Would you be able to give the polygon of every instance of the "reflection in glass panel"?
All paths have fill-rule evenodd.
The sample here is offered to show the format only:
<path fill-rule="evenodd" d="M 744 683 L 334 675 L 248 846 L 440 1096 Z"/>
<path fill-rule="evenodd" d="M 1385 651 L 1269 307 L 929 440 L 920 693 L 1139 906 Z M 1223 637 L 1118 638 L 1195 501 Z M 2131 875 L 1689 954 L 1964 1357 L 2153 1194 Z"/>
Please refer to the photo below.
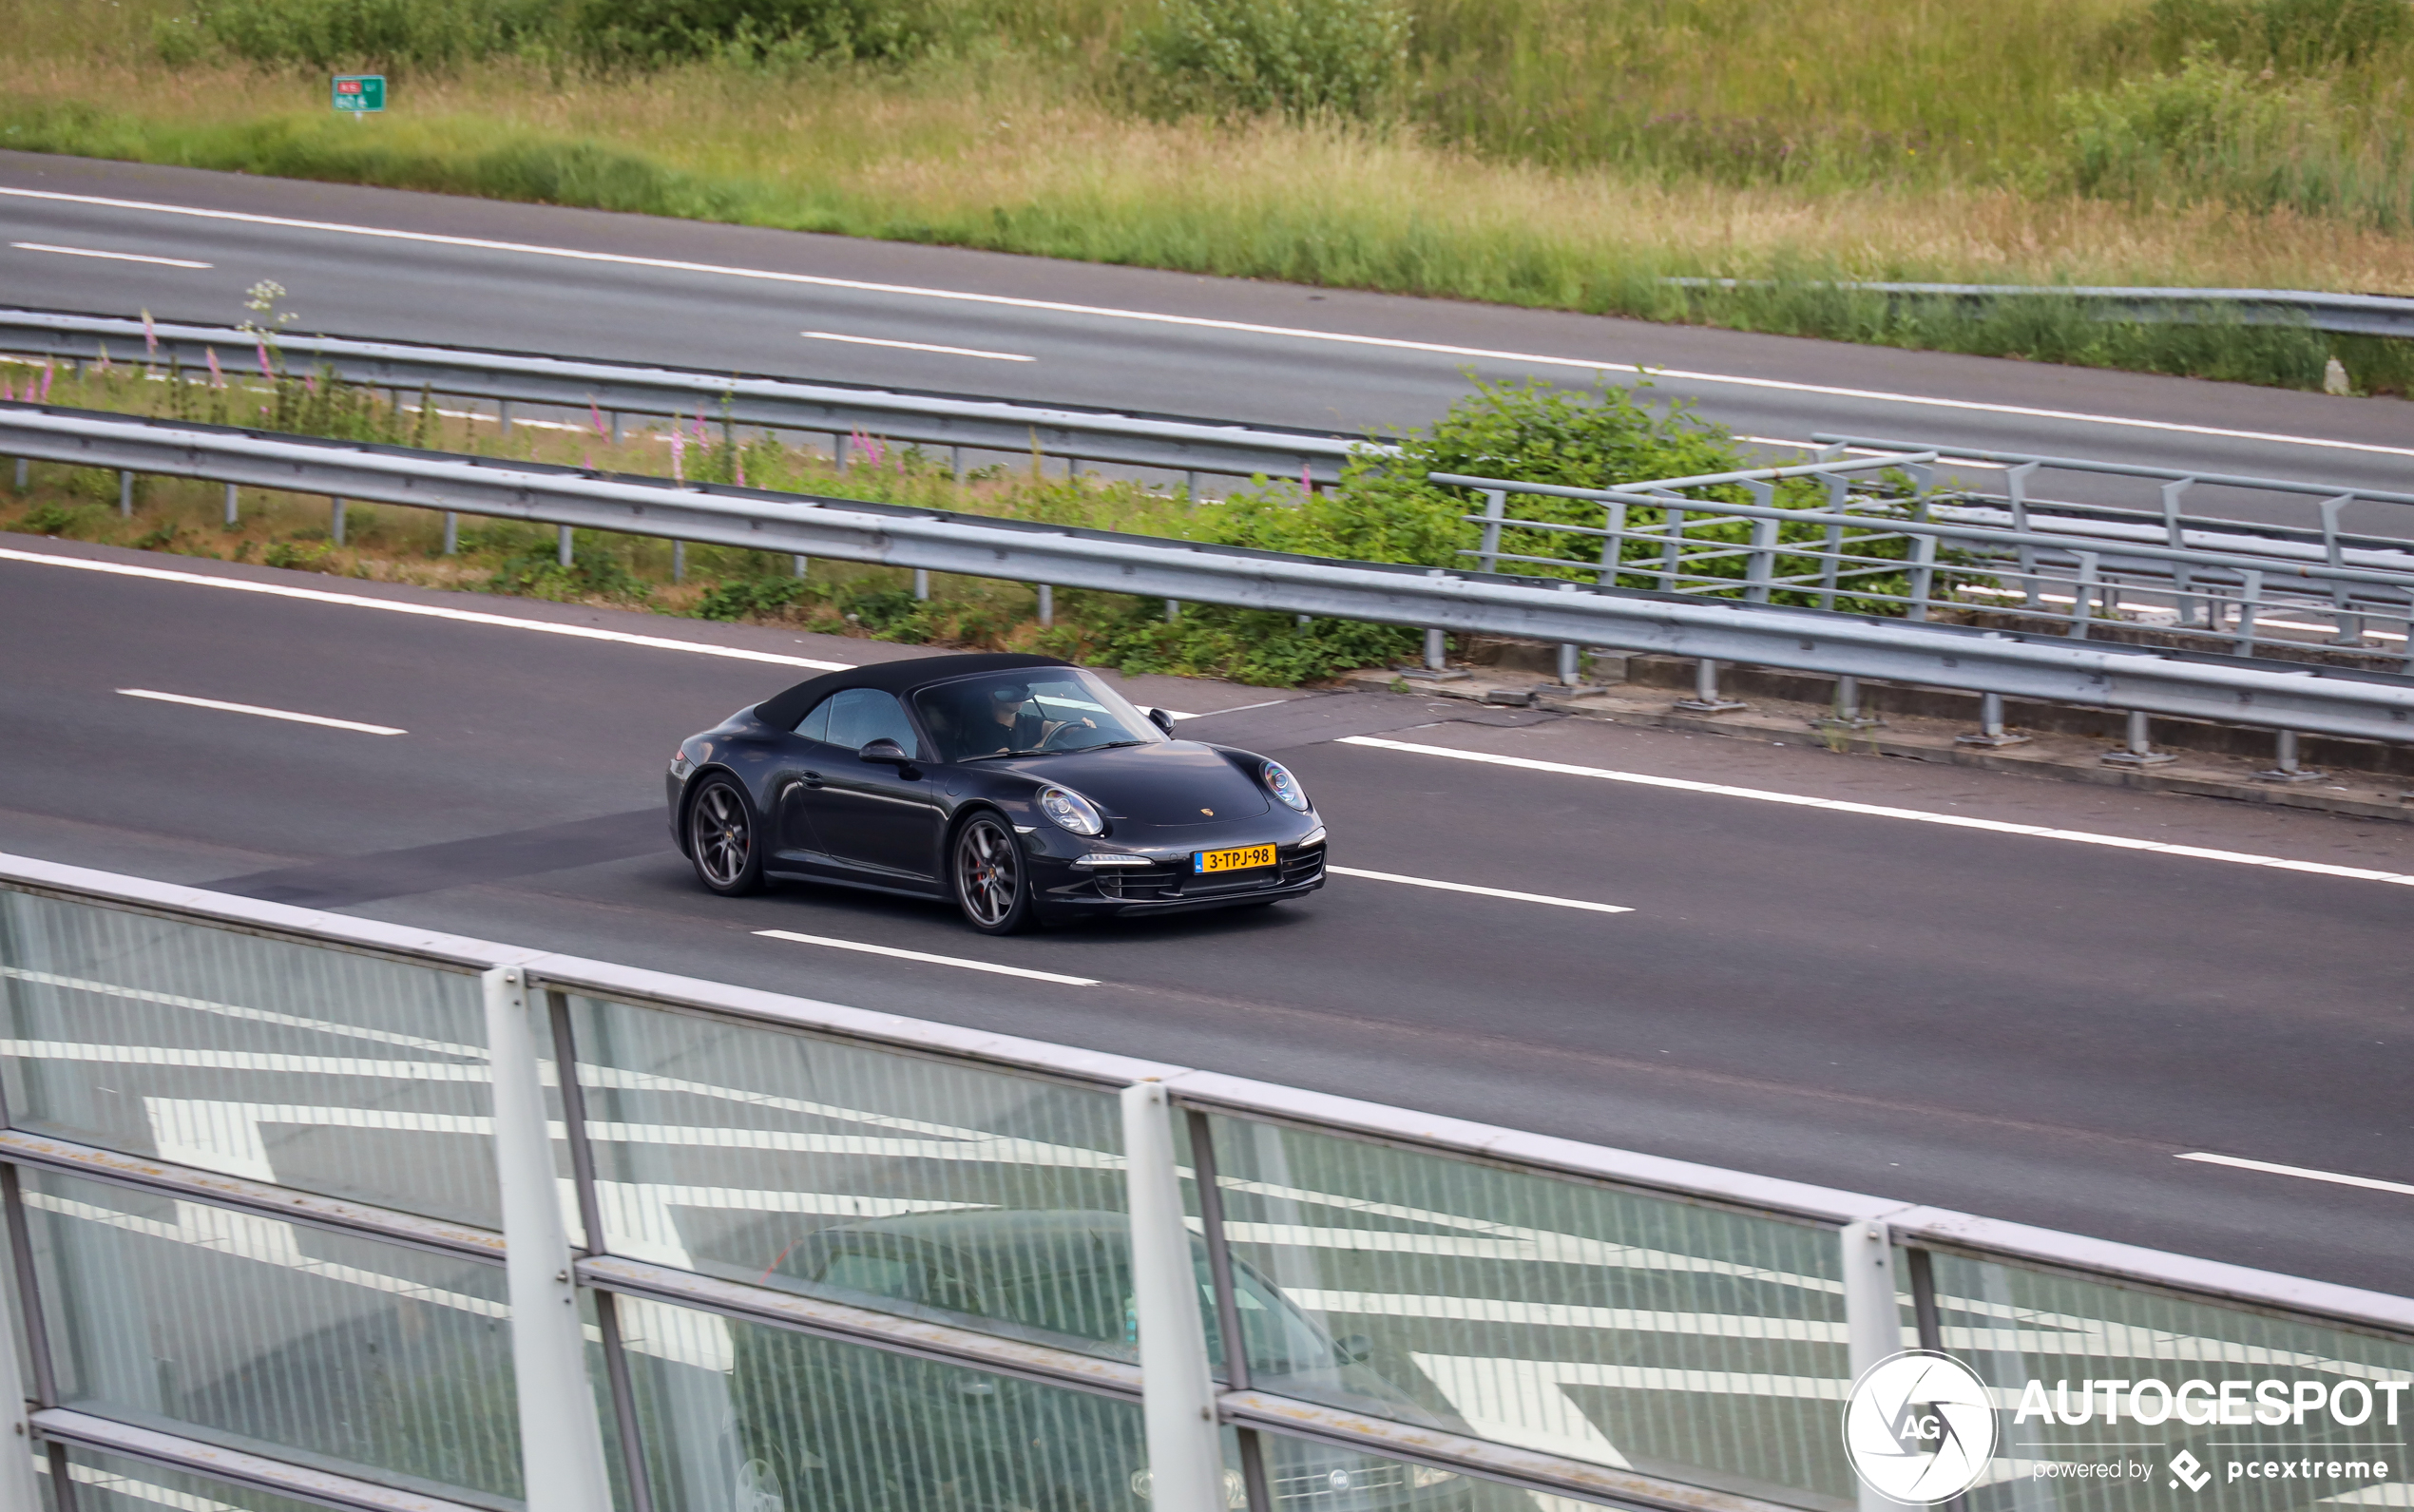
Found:
<path fill-rule="evenodd" d="M 501 1268 L 51 1173 L 25 1171 L 24 1192 L 63 1405 L 371 1479 L 501 1506 L 518 1497 L 520 1481 L 505 1275 Z"/>
<path fill-rule="evenodd" d="M 1932 1260 L 1943 1348 L 1974 1369 L 1997 1398 L 2000 1438 L 1989 1474 L 1966 1498 L 1973 1512 L 2078 1512 L 2081 1509 L 2180 1509 L 2218 1495 L 2222 1507 L 2271 1512 L 2289 1507 L 2414 1505 L 2414 1344 L 1942 1254 Z M 2142 1463 L 2149 1472 L 2117 1481 L 2037 1479 L 2038 1464 Z M 2255 1387 L 2270 1380 L 2285 1408 L 2278 1423 L 2254 1421 Z M 2210 1483 L 2184 1486 L 2172 1463 L 2185 1451 Z M 2235 1382 L 2233 1422 L 2218 1420 L 2218 1394 L 2224 1382 Z M 2019 1413 L 2031 1381 L 2040 1385 L 2047 1413 Z M 2266 1480 L 2259 1467 L 2288 1462 L 2290 1473 Z"/>
<path fill-rule="evenodd" d="M 1278 1512 L 1590 1512 L 1593 1504 L 1574 1499 L 1526 1492 L 1459 1473 L 1263 1432 L 1259 1436 L 1268 1490 Z"/>
<path fill-rule="evenodd" d="M 479 982 L 474 976 L 24 893 L 0 891 L 0 998 L 6 1001 L 5 1087 L 16 1126 L 249 1178 L 495 1227 L 500 1220 L 489 1135 L 489 1093 Z"/>
<path fill-rule="evenodd" d="M 67 1455 L 77 1512 L 320 1512 L 319 1505 L 121 1456 L 70 1445 Z M 48 1482 L 50 1466 L 47 1456 L 35 1457 L 48 1505 L 56 1505 Z"/>
<path fill-rule="evenodd" d="M 639 1402 L 656 1505 L 667 1512 L 1146 1512 L 1144 1432 L 1138 1405 L 637 1299 L 617 1303 Z"/>
<path fill-rule="evenodd" d="M 1256 1312 L 1240 1287 L 1254 1387 L 1566 1456 L 1813 1508 L 1845 1507 L 1854 1493 L 1840 1442 L 1839 1407 L 1849 1383 L 1836 1240 L 1831 1232 L 1222 1117 L 1213 1120 L 1228 1234 L 1236 1259 L 1264 1291 Z"/>
<path fill-rule="evenodd" d="M 614 1253 L 747 1282 L 812 1292 L 867 1307 L 1031 1336 L 1063 1347 L 1114 1354 L 1124 1349 L 1127 1253 L 1118 1101 L 1105 1093 L 795 1035 L 594 1000 L 571 1000 L 607 1244 Z"/>

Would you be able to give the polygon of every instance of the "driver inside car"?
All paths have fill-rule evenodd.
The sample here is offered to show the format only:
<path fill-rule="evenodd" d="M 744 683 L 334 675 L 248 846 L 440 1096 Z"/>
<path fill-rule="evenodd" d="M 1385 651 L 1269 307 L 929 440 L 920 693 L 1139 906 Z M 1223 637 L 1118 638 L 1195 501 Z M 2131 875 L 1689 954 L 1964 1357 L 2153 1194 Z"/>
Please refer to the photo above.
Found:
<path fill-rule="evenodd" d="M 1044 746 L 1045 742 L 1073 720 L 1048 720 L 1039 712 L 1028 686 L 1022 683 L 1002 683 L 988 689 L 988 712 L 995 733 L 972 736 L 968 742 L 983 754 L 1035 751 Z M 1095 730 L 1095 721 L 1084 717 L 1077 722 Z"/>

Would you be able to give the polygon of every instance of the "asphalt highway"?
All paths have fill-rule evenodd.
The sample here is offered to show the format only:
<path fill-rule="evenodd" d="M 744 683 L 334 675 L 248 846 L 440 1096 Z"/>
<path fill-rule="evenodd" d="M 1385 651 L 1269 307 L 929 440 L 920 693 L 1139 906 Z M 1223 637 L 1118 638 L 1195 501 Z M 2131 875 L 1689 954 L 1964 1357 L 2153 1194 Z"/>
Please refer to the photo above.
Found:
<path fill-rule="evenodd" d="M 2414 1098 L 2408 1098 L 2407 919 L 2414 827 L 2291 813 L 1377 694 L 1290 694 L 1169 679 L 1132 679 L 1133 698 L 1196 715 L 1182 733 L 1281 755 L 1330 821 L 1338 875 L 1314 897 L 1271 909 L 985 939 L 936 907 L 800 887 L 734 902 L 703 893 L 666 836 L 660 777 L 676 739 L 811 671 L 693 652 L 690 644 L 841 663 L 925 653 L 899 646 L 371 584 L 0 535 L 0 850 L 1196 1065 L 2401 1292 L 2414 1283 Z M 759 935 L 763 929 L 948 958 L 923 962 Z M 1080 986 L 997 975 L 954 963 L 1002 965 L 1085 979 Z M 169 699 L 202 699 L 345 722 L 313 723 Z M 229 584 L 307 587 L 341 603 L 238 590 Z M 2180 1159 L 2198 1153 L 2365 1181 Z M 544 633 L 567 624 L 673 644 Z"/>
<path fill-rule="evenodd" d="M 301 330 L 764 373 L 1352 431 L 1428 421 L 1466 391 L 1467 377 L 1629 380 L 1647 367 L 1660 394 L 1688 399 L 1744 436 L 1796 442 L 1823 431 L 2404 491 L 2414 458 L 2414 413 L 2404 404 L 1528 311 L 584 211 L 0 152 L 0 302 L 227 323 L 242 317 L 244 291 L 260 278 L 282 283 Z M 2414 533 L 2378 515 L 2349 527 Z"/>

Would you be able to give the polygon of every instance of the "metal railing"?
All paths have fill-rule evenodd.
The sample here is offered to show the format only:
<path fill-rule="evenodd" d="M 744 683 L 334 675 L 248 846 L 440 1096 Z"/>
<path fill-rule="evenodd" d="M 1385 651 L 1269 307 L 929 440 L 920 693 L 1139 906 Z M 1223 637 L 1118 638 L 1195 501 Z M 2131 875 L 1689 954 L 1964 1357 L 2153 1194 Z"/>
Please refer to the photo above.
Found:
<path fill-rule="evenodd" d="M 2296 1377 L 2295 1395 L 2362 1392 L 2357 1502 L 2403 1504 L 2414 1300 L 1230 1077 L 26 859 L 0 855 L 0 1064 L 7 1089 L 0 1177 L 18 1311 L 1 1310 L 0 1404 L 36 1452 L 0 1448 L 0 1512 L 30 1512 L 45 1471 L 59 1512 L 91 1490 L 207 1512 L 240 1486 L 354 1508 L 917 1512 L 931 1505 L 1119 1506 L 1140 1512 L 1488 1509 L 1488 1485 L 1657 1512 L 1876 1511 L 1845 1464 L 1836 1426 L 1849 1383 L 1901 1348 L 1946 1349 L 1977 1370 L 2006 1415 L 2052 1378 Z M 1969 1505 L 2012 1512 L 2041 1458 L 2210 1449 L 2194 1413 L 2150 1419 L 2015 1418 Z M 2224 1453 L 2302 1444 L 2305 1426 L 2230 1418 Z M 2091 1504 L 2161 1506 L 2142 1484 L 2090 1487 Z"/>
<path fill-rule="evenodd" d="M 1827 452 L 1819 462 L 1590 489 L 1457 474 L 1433 474 L 1430 481 L 1477 492 L 1485 507 L 1464 518 L 1479 531 L 1478 545 L 1461 551 L 1486 571 L 1537 569 L 1561 579 L 1581 573 L 1600 584 L 1825 608 L 1860 607 L 1922 622 L 1940 611 L 1995 607 L 2059 623 L 2081 641 L 2100 624 L 2141 623 L 2248 658 L 2271 645 L 2314 643 L 2393 654 L 2414 671 L 2414 540 L 2346 531 L 2341 512 L 2357 505 L 2395 512 L 2414 503 L 2409 495 L 1995 451 L 1953 452 L 1949 462 L 2002 470 L 2002 494 L 1938 478 L 1947 453 L 1907 443 L 1821 435 Z M 2266 525 L 2182 512 L 2183 497 L 2197 487 L 2319 500 L 2314 526 Z M 2154 511 L 2038 499 L 2033 482 L 2041 469 L 2155 483 L 2161 507 Z M 1510 497 L 1577 503 L 1600 524 L 1510 512 Z M 1777 502 L 1788 484 L 1814 488 L 1820 498 Z M 1748 494 L 1751 504 L 1696 496 L 1710 488 Z M 1848 461 L 1846 448 L 1879 453 Z"/>
<path fill-rule="evenodd" d="M 1853 292 L 1939 299 L 1975 306 L 2020 298 L 2072 300 L 2088 307 L 2101 318 L 2155 323 L 2218 323 L 2298 325 L 2335 333 L 2404 337 L 2414 336 L 2414 298 L 2284 290 L 2079 286 L 2043 286 L 1880 281 L 1823 283 L 1817 286 Z M 1782 287 L 1773 281 L 1679 277 L 1661 280 L 1672 287 L 1734 289 Z"/>
<path fill-rule="evenodd" d="M 1197 475 L 1308 477 L 1319 485 L 1332 483 L 1354 450 L 1389 450 L 1382 440 L 1307 430 L 796 379 L 283 332 L 275 338 L 285 367 L 301 373 L 324 369 L 344 383 L 393 390 L 398 409 L 417 393 L 492 402 L 505 433 L 514 425 L 514 405 L 546 407 L 583 421 L 592 412 L 617 443 L 623 416 L 699 417 L 721 426 L 826 434 L 834 464 L 844 471 L 853 433 L 947 450 L 959 477 L 967 451 L 1091 463 L 1186 474 L 1195 496 Z M 22 309 L 0 309 L 0 352 L 74 363 L 136 360 L 200 373 L 212 358 L 228 374 L 254 371 L 258 339 L 239 328 Z"/>
<path fill-rule="evenodd" d="M 643 478 L 596 476 L 581 469 L 0 403 L 0 453 L 134 473 L 174 476 L 596 529 L 1162 599 L 1792 668 L 2057 702 L 2387 741 L 2414 736 L 2414 677 L 1990 630 L 1611 585 L 1324 559 L 826 498 Z"/>

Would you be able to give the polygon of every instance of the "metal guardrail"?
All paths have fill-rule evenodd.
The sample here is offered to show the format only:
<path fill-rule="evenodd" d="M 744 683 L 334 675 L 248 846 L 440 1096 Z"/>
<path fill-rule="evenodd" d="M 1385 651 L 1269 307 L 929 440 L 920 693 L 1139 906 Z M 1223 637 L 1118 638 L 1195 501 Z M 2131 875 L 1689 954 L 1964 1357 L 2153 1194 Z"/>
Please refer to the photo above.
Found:
<path fill-rule="evenodd" d="M 661 479 L 593 476 L 579 469 L 17 405 L 0 405 L 0 454 L 620 532 L 1140 596 L 1784 667 L 2058 702 L 2388 741 L 2414 737 L 2414 678 L 1902 621 L 1633 589 L 1316 558 Z"/>
<path fill-rule="evenodd" d="M 514 404 L 546 406 L 584 416 L 592 406 L 617 440 L 621 415 L 703 416 L 712 424 L 829 434 L 833 457 L 843 471 L 852 432 L 949 450 L 959 475 L 967 450 L 1197 474 L 1300 476 L 1330 485 L 1355 450 L 1385 450 L 1382 440 L 1305 430 L 795 379 L 282 332 L 276 341 L 289 368 L 325 368 L 343 382 L 394 391 L 492 400 L 508 432 Z M 20 309 L 0 309 L 0 351 L 80 363 L 105 356 L 201 370 L 211 354 L 229 373 L 255 369 L 257 338 L 237 328 Z"/>
<path fill-rule="evenodd" d="M 1877 281 L 1873 282 L 1822 282 L 1815 286 L 1853 292 L 1947 299 L 1972 306 L 2021 297 L 2072 299 L 2094 308 L 2100 317 L 2152 323 L 2200 323 L 2208 320 L 2252 324 L 2298 325 L 2335 333 L 2414 338 L 2414 298 L 2284 290 L 2074 286 L 2042 286 Z M 1783 286 L 1772 280 L 1677 277 L 1660 280 L 1672 287 L 1735 289 Z"/>
<path fill-rule="evenodd" d="M 1901 1348 L 1948 1349 L 1978 1365 L 2007 1409 L 2028 1372 L 2292 1374 L 2397 1393 L 2414 1384 L 2414 1300 L 1201 1071 L 0 854 L 0 966 L 13 1090 L 0 1133 L 0 1187 L 21 1309 L 1 1308 L 0 1411 L 37 1442 L 55 1489 L 124 1473 L 69 1457 L 77 1448 L 365 1512 L 441 1511 L 509 1501 L 495 1464 L 387 1465 L 365 1440 L 328 1449 L 292 1405 L 342 1387 L 384 1310 L 410 1310 L 407 1338 L 452 1345 L 469 1427 L 517 1404 L 519 1476 L 528 1512 L 596 1512 L 618 1452 L 632 1512 L 729 1495 L 730 1445 L 795 1410 L 761 1370 L 798 1352 L 938 1367 L 907 1378 L 854 1365 L 805 1397 L 815 1413 L 869 1413 L 841 1451 L 906 1473 L 959 1416 L 1021 1383 L 1059 1403 L 1055 1442 L 981 1445 L 948 1473 L 958 1497 L 1016 1457 L 1082 1459 L 1142 1416 L 1154 1512 L 1312 1512 L 1358 1476 L 1423 1486 L 1464 1476 L 1648 1512 L 1844 1512 L 1851 1491 L 1810 1462 L 1831 1449 L 1845 1387 Z M 776 1275 L 782 1260 L 716 1247 L 714 1215 L 807 1215 L 843 1235 L 877 1215 L 973 1214 L 1047 1221 L 1068 1203 L 1129 1214 L 1132 1297 L 1123 1345 L 1034 1330 L 994 1308 Z M 1451 1411 L 1299 1367 L 1291 1343 L 1244 1328 L 1242 1307 L 1366 1321 Z M 0 1509 L 34 1507 L 33 1467 L 0 1432 Z M 957 1406 L 924 1413 L 838 1388 L 903 1379 Z M 1560 1395 L 1561 1383 L 1619 1393 L 1614 1444 Z M 423 1380 L 409 1433 L 445 1437 L 443 1380 Z M 2002 1448 L 2002 1479 L 2027 1479 L 2035 1431 Z M 260 1123 L 336 1136 L 333 1144 L 259 1139 Z M 778 1502 L 748 1462 L 737 1506 Z M 333 1335 L 314 1324 L 329 1288 L 345 1301 Z M 1237 1430 L 1238 1468 L 1227 1471 L 1217 1426 Z M 2201 1445 L 2183 1423 L 2150 1439 Z M 318 1107 L 353 1082 L 374 1097 Z"/>

